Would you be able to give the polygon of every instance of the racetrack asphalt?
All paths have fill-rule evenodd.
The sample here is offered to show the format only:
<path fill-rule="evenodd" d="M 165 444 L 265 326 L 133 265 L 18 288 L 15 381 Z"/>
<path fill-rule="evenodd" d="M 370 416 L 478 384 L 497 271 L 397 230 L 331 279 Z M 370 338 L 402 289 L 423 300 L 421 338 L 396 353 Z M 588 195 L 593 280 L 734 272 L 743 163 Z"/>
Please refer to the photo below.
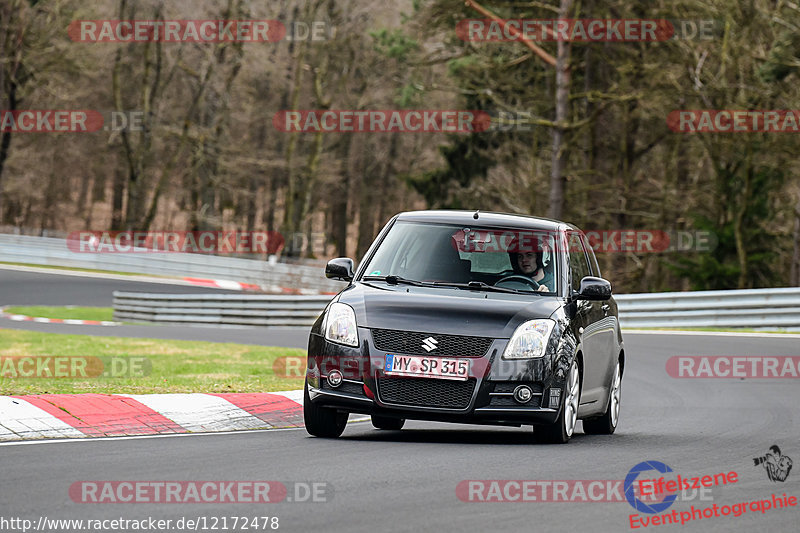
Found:
<path fill-rule="evenodd" d="M 242 294 L 236 291 L 169 283 L 168 279 L 161 282 L 141 281 L 133 279 L 113 279 L 89 276 L 79 272 L 67 273 L 48 273 L 12 270 L 0 267 L 0 307 L 14 305 L 33 305 L 110 307 L 113 302 L 113 291 L 124 291 L 182 294 L 216 293 Z M 164 339 L 169 340 L 191 340 L 303 348 L 307 346 L 308 328 L 295 328 L 203 327 L 172 325 L 135 325 L 105 326 L 60 324 L 13 321 L 0 317 L 0 329 L 4 328 L 53 333 Z"/>
<path fill-rule="evenodd" d="M 112 277 L 100 277 L 92 273 L 73 271 L 51 272 L 35 271 L 38 269 L 20 270 L 0 266 L 0 306 L 14 305 L 77 306 L 112 307 L 114 291 L 152 292 L 181 294 L 196 293 L 241 293 L 237 291 L 187 285 L 178 281 L 174 282 L 168 279 L 161 281 L 141 281 L 133 277 L 122 276 Z"/>
<path fill-rule="evenodd" d="M 310 438 L 303 429 L 147 438 L 82 439 L 78 441 L 25 443 L 0 446 L 1 517 L 94 519 L 206 517 L 208 526 L 214 518 L 278 516 L 281 531 L 340 531 L 349 533 L 383 531 L 631 531 L 629 516 L 636 511 L 626 502 L 539 502 L 481 503 L 460 501 L 455 490 L 462 480 L 621 480 L 640 461 L 661 461 L 685 477 L 736 471 L 739 482 L 712 490 L 713 501 L 677 501 L 668 511 L 688 511 L 691 506 L 731 505 L 777 495 L 800 496 L 800 471 L 791 471 L 785 482 L 770 482 L 763 467 L 754 465 L 753 458 L 763 456 L 776 443 L 787 457 L 800 460 L 799 397 L 798 379 L 675 379 L 665 372 L 667 358 L 674 355 L 800 355 L 800 343 L 796 337 L 624 332 L 627 357 L 620 424 L 614 436 L 586 436 L 580 430 L 567 445 L 539 445 L 532 442 L 530 427 L 517 428 L 408 422 L 402 431 L 377 431 L 368 423 L 351 423 L 340 440 Z M 279 503 L 89 504 L 73 502 L 68 492 L 72 483 L 83 480 L 258 480 L 325 483 L 329 501 L 316 503 Z M 748 510 L 744 515 L 704 519 L 681 526 L 650 526 L 665 531 L 797 531 L 798 507 L 761 512 Z M 305 343 L 305 331 L 290 332 L 301 346 Z"/>
<path fill-rule="evenodd" d="M 770 482 L 762 466 L 754 466 L 752 458 L 762 455 L 776 443 L 788 457 L 800 457 L 797 426 L 797 407 L 800 396 L 795 380 L 681 380 L 668 377 L 664 367 L 670 355 L 697 354 L 760 355 L 799 355 L 798 341 L 784 338 L 723 338 L 703 336 L 632 334 L 626 338 L 629 364 L 624 378 L 621 423 L 614 436 L 577 435 L 566 445 L 536 445 L 531 440 L 531 427 L 504 428 L 411 422 L 401 431 L 376 431 L 367 423 L 350 424 L 340 440 L 313 439 L 302 430 L 274 431 L 126 440 L 115 439 L 2 446 L 0 460 L 4 515 L 31 518 L 159 518 L 243 516 L 277 516 L 284 531 L 584 531 L 627 531 L 633 508 L 626 503 L 581 502 L 469 503 L 456 497 L 456 487 L 461 480 L 504 480 L 623 479 L 633 466 L 644 460 L 662 461 L 685 477 L 736 471 L 739 482 L 712 491 L 713 501 L 675 502 L 677 512 L 716 504 L 720 506 L 769 497 L 773 493 L 799 495 L 800 474 L 792 472 L 784 483 Z M 67 495 L 70 484 L 82 480 L 257 480 L 325 483 L 333 497 L 325 503 L 225 504 L 78 504 Z M 739 517 L 711 518 L 682 526 L 689 531 L 796 531 L 797 507 L 760 512 L 748 512 Z"/>

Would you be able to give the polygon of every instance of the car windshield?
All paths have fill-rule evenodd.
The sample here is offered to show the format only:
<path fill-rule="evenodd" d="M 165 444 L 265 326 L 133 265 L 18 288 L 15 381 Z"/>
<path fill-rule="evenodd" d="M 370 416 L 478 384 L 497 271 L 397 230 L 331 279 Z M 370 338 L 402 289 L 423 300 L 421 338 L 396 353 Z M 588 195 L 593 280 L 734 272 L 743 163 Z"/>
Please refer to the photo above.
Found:
<path fill-rule="evenodd" d="M 451 225 L 398 221 L 393 225 L 364 270 L 362 280 L 396 283 L 452 286 L 475 290 L 491 290 L 556 295 L 557 272 L 553 232 L 522 229 L 488 228 L 476 226 L 467 227 Z"/>

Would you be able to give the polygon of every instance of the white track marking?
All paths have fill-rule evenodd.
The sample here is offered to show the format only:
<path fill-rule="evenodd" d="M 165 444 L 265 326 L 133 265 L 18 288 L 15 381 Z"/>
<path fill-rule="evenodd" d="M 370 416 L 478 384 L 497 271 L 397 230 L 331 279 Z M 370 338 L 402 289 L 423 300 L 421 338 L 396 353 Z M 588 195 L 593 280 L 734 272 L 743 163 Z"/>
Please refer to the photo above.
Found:
<path fill-rule="evenodd" d="M 181 433 L 127 436 L 101 437 L 94 437 L 83 439 L 58 439 L 15 441 L 0 442 L 0 447 L 41 444 L 72 443 L 83 443 L 103 441 L 133 440 L 184 437 L 203 437 L 229 435 L 243 435 L 255 433 L 263 433 L 281 431 L 294 431 L 305 430 L 305 427 L 293 427 L 291 428 L 279 428 L 242 431 L 226 431 L 202 433 Z M 362 423 L 370 421 L 370 417 L 365 416 L 349 419 L 348 424 Z"/>
<path fill-rule="evenodd" d="M 227 280 L 212 280 L 214 284 L 218 287 L 231 290 L 242 290 L 243 288 L 241 283 L 235 281 Z"/>
<path fill-rule="evenodd" d="M 281 395 L 301 405 L 303 404 L 303 400 L 304 394 L 302 389 L 300 390 L 285 391 L 275 392 L 270 392 L 269 394 Z"/>
<path fill-rule="evenodd" d="M 240 435 L 245 432 L 239 431 L 220 431 L 222 432 L 194 433 L 184 433 L 162 434 L 126 436 L 102 437 L 95 437 L 83 439 L 58 439 L 15 441 L 0 442 L 0 447 L 6 446 L 41 444 L 67 443 L 127 440 L 149 439 L 162 438 L 211 436 L 224 435 Z M 283 428 L 252 430 L 247 431 L 246 434 L 255 433 L 281 431 L 289 431 L 304 430 L 303 426 L 296 428 Z"/>
<path fill-rule="evenodd" d="M 222 397 L 199 393 L 178 394 L 118 395 L 129 397 L 136 400 L 188 430 L 193 432 L 226 431 L 250 429 L 260 429 L 271 426 L 267 423 L 236 406 Z"/>
<path fill-rule="evenodd" d="M 22 399 L 0 396 L 0 440 L 19 439 L 69 437 L 73 438 L 86 436 L 85 434 L 43 410 Z"/>

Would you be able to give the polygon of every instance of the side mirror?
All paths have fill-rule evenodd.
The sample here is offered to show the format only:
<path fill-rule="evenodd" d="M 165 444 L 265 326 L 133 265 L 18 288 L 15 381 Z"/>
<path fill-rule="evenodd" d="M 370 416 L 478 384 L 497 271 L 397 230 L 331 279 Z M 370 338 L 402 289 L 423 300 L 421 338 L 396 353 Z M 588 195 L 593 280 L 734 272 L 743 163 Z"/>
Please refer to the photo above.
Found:
<path fill-rule="evenodd" d="M 580 288 L 576 295 L 576 299 L 583 300 L 608 300 L 612 294 L 612 287 L 610 282 L 602 278 L 588 276 L 581 279 Z"/>
<path fill-rule="evenodd" d="M 352 281 L 354 274 L 354 263 L 352 259 L 343 257 L 333 259 L 328 262 L 325 269 L 325 274 L 327 278 L 345 281 Z"/>

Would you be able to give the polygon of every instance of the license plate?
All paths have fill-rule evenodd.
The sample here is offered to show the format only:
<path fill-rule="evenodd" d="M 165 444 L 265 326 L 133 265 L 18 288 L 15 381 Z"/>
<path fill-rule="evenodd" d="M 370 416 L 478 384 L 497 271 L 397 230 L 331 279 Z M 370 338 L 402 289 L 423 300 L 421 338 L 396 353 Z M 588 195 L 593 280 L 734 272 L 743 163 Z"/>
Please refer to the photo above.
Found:
<path fill-rule="evenodd" d="M 467 380 L 469 373 L 469 360 L 447 358 L 386 354 L 384 370 L 386 375 L 393 376 L 407 376 L 459 380 Z"/>

